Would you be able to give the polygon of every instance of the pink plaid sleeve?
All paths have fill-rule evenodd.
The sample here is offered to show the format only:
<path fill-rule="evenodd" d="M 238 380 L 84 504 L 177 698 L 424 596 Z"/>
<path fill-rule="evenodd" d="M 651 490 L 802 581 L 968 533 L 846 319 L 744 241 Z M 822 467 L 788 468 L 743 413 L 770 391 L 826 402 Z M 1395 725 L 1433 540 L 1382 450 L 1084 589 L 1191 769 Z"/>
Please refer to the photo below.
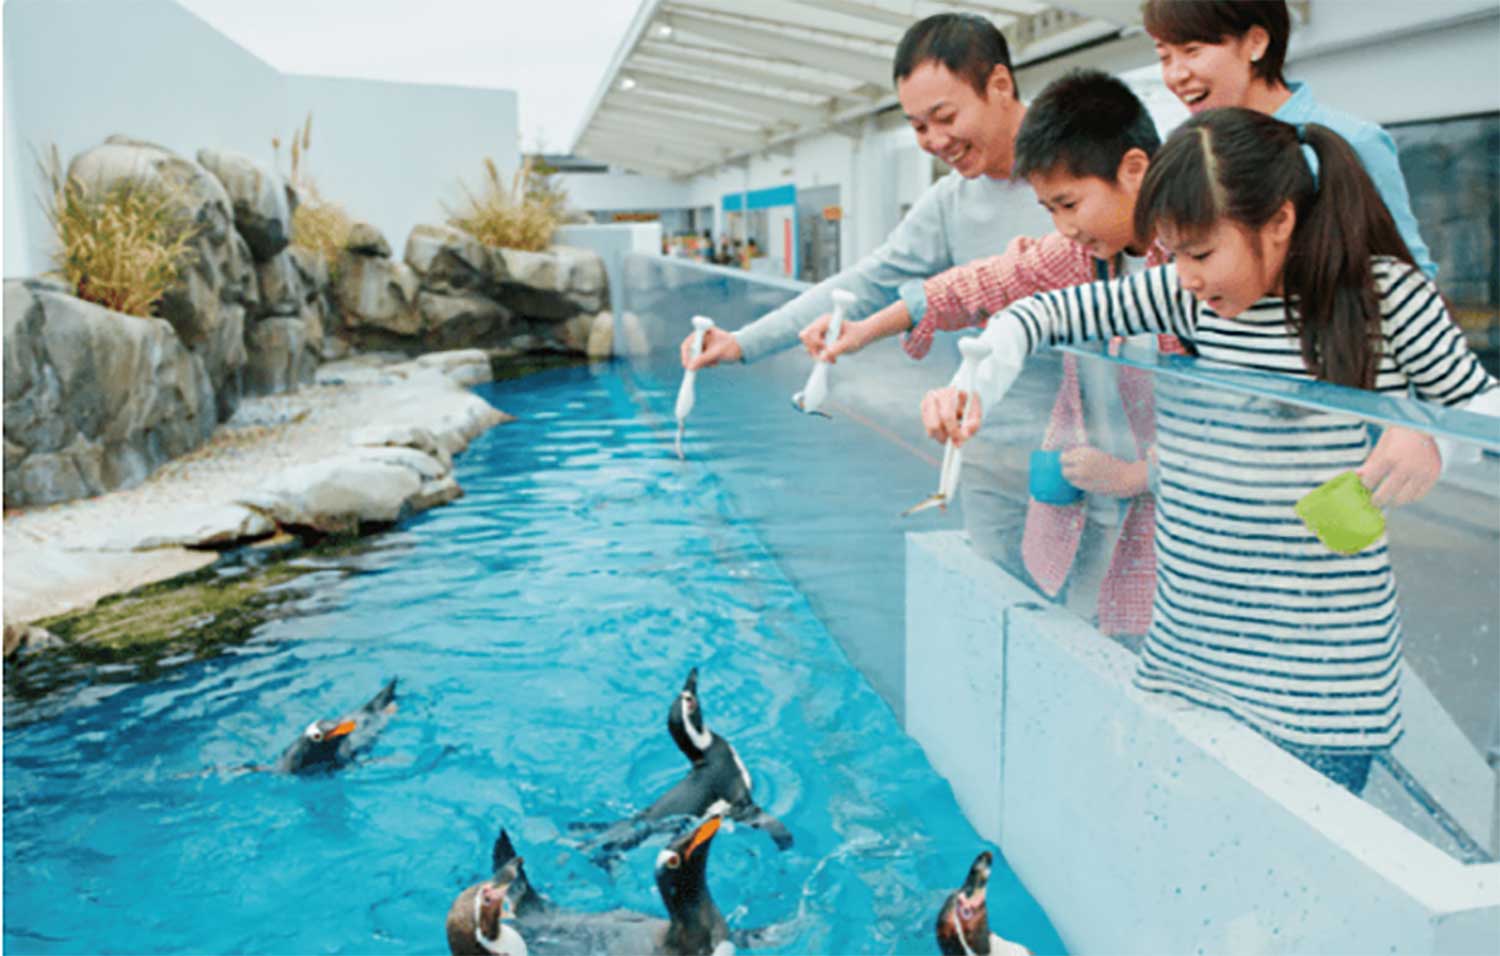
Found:
<path fill-rule="evenodd" d="M 950 331 L 983 324 L 989 316 L 1016 300 L 1039 292 L 1068 287 L 1094 279 L 1093 259 L 1084 247 L 1055 232 L 1041 238 L 1019 237 L 1011 242 L 1004 253 L 950 269 L 924 282 L 927 309 L 922 321 L 908 333 L 904 346 L 908 354 L 919 359 L 927 355 L 935 332 L 940 329 Z"/>

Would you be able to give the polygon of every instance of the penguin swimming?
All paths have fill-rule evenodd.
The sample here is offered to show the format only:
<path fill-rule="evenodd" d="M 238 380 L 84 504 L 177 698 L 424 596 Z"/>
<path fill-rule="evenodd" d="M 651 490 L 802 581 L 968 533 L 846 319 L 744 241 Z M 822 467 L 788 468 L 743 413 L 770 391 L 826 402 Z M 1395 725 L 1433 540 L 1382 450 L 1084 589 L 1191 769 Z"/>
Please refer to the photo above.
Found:
<path fill-rule="evenodd" d="M 282 772 L 299 773 L 333 770 L 345 765 L 361 752 L 370 746 L 396 709 L 395 698 L 396 679 L 392 679 L 369 701 L 357 710 L 334 720 L 317 720 L 310 724 L 282 754 L 274 769 Z"/>
<path fill-rule="evenodd" d="M 730 742 L 706 729 L 697 689 L 698 668 L 693 668 L 669 709 L 668 728 L 674 742 L 692 765 L 686 776 L 641 813 L 606 828 L 593 842 L 598 848 L 595 861 L 605 862 L 613 854 L 626 851 L 642 842 L 653 830 L 674 824 L 674 818 L 722 815 L 766 831 L 782 851 L 792 846 L 793 837 L 782 822 L 762 809 L 753 802 L 751 776 Z"/>
<path fill-rule="evenodd" d="M 453 956 L 528 956 L 528 947 L 515 924 L 523 913 L 530 915 L 540 912 L 545 906 L 529 885 L 522 867 L 524 861 L 515 852 L 504 829 L 492 848 L 492 878 L 470 886 L 456 897 L 445 920 L 449 949 Z"/>
<path fill-rule="evenodd" d="M 706 884 L 706 868 L 711 842 L 722 824 L 716 815 L 679 837 L 657 855 L 654 879 L 668 914 L 667 920 L 624 909 L 598 913 L 559 911 L 534 892 L 504 829 L 496 841 L 492 854 L 493 878 L 463 890 L 451 906 L 445 923 L 450 950 L 456 956 L 481 956 L 503 952 L 511 956 L 587 953 L 605 953 L 638 956 L 726 956 L 735 952 L 735 941 L 754 942 L 755 934 L 731 933 Z"/>
<path fill-rule="evenodd" d="M 1006 940 L 989 930 L 986 901 L 987 884 L 993 860 L 992 854 L 985 850 L 974 860 L 963 886 L 949 895 L 940 911 L 935 928 L 940 952 L 949 956 L 982 956 L 989 953 L 998 956 L 1031 956 L 1030 951 L 1019 944 Z"/>

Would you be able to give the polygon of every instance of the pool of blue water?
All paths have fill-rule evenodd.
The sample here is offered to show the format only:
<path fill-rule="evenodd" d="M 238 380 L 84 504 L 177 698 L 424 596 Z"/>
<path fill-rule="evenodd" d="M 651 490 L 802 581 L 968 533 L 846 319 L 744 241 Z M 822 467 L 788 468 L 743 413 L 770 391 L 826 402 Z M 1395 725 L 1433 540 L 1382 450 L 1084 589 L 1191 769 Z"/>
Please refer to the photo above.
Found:
<path fill-rule="evenodd" d="M 444 950 L 443 918 L 456 892 L 485 875 L 497 829 L 508 828 L 538 889 L 566 908 L 664 913 L 651 878 L 657 843 L 640 846 L 608 873 L 570 842 L 569 823 L 618 819 L 648 804 L 686 769 L 664 728 L 667 706 L 694 665 L 709 727 L 734 743 L 754 778 L 757 801 L 788 824 L 797 842 L 781 853 L 764 834 L 742 826 L 720 833 L 711 850 L 709 888 L 733 927 L 781 926 L 779 951 L 794 953 L 934 953 L 933 918 L 983 845 L 938 776 L 799 591 L 721 476 L 753 474 L 766 455 L 753 433 L 724 428 L 679 463 L 659 412 L 672 401 L 665 387 L 616 367 L 549 371 L 480 390 L 520 420 L 482 435 L 456 464 L 464 498 L 406 522 L 354 556 L 304 559 L 320 569 L 292 583 L 298 596 L 249 640 L 210 660 L 177 662 L 146 679 L 117 676 L 42 702 L 7 701 L 4 758 L 4 943 L 7 953 L 408 953 Z M 335 775 L 307 778 L 213 769 L 271 760 L 310 721 L 358 705 L 390 677 L 400 678 L 399 711 L 364 762 Z M 1062 950 L 1044 914 L 1001 862 L 991 879 L 991 928 L 1043 954 Z"/>

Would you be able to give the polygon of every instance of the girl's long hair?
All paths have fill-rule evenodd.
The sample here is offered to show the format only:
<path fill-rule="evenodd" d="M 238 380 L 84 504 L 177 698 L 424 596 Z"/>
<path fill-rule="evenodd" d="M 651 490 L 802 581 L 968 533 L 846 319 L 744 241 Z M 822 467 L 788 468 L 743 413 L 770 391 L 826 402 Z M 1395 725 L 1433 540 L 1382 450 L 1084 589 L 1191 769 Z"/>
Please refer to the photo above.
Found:
<path fill-rule="evenodd" d="M 1297 127 L 1244 108 L 1206 110 L 1178 128 L 1151 162 L 1134 211 L 1138 235 L 1151 235 L 1160 223 L 1186 235 L 1208 230 L 1222 217 L 1258 230 L 1290 199 L 1297 216 L 1282 276 L 1288 324 L 1299 337 L 1304 365 L 1319 379 L 1357 388 L 1373 388 L 1380 358 L 1381 322 L 1370 257 L 1389 256 L 1415 263 L 1380 195 L 1352 148 L 1336 132 L 1315 123 Z M 1302 148 L 1305 143 L 1316 152 L 1318 172 L 1314 173 Z"/>

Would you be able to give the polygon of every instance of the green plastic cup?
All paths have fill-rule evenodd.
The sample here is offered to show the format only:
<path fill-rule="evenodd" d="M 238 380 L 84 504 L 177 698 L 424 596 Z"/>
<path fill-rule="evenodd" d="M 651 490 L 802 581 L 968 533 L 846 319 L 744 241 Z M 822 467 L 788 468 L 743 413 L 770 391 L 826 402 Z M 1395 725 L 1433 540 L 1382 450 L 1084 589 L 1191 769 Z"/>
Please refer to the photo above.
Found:
<path fill-rule="evenodd" d="M 1370 493 L 1353 470 L 1336 476 L 1305 495 L 1294 505 L 1294 509 L 1304 523 L 1329 550 L 1348 555 L 1356 554 L 1375 542 L 1384 533 L 1385 525 L 1383 514 L 1373 502 Z"/>

